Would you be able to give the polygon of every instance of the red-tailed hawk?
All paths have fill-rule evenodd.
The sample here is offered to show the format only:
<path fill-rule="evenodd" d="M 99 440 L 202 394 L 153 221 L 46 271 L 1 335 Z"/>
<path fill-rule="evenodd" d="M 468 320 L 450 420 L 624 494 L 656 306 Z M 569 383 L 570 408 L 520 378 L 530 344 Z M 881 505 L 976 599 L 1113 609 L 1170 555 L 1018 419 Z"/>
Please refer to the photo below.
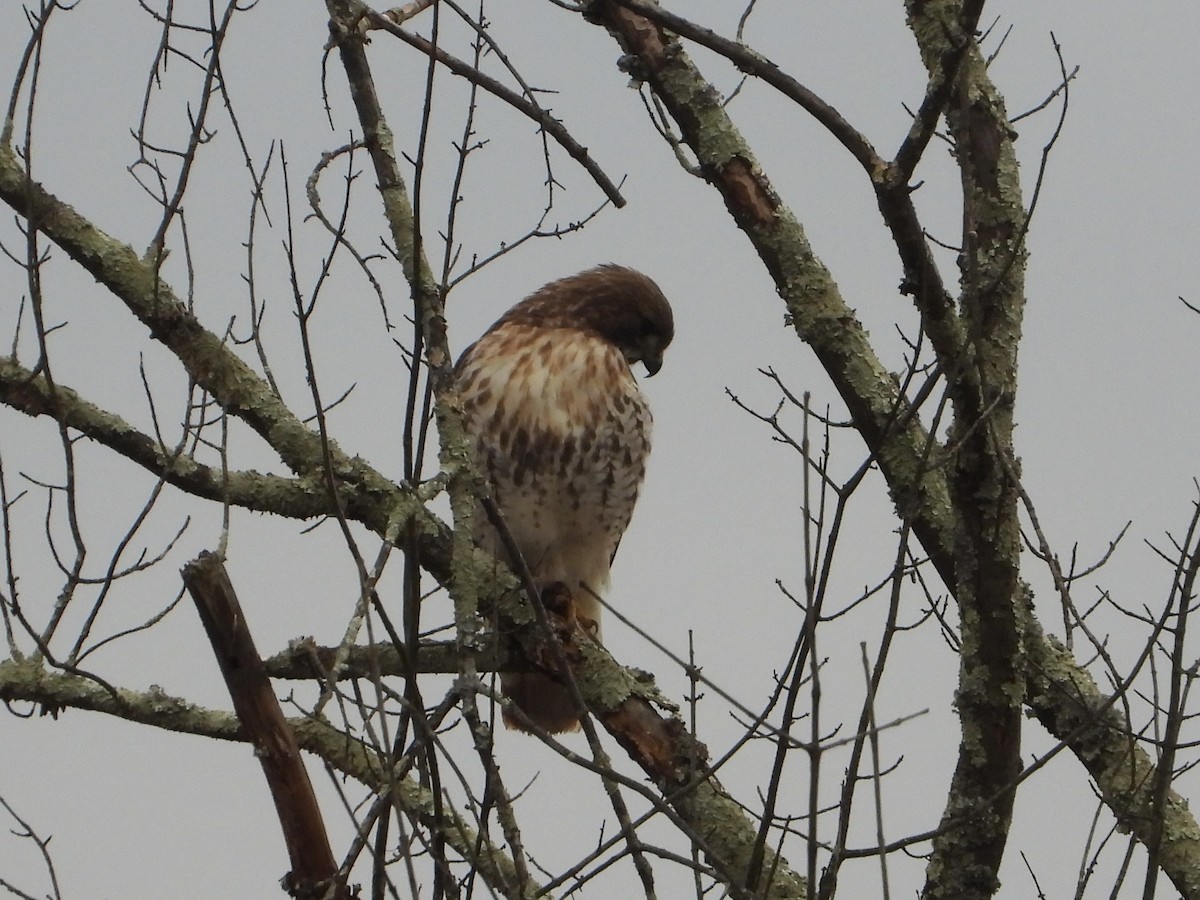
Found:
<path fill-rule="evenodd" d="M 653 280 L 627 267 L 604 265 L 549 284 L 511 308 L 457 361 L 455 383 L 476 464 L 540 590 L 560 582 L 571 592 L 578 617 L 595 622 L 599 638 L 600 607 L 593 594 L 607 590 L 611 562 L 634 508 L 650 447 L 651 414 L 630 366 L 642 362 L 650 376 L 658 371 L 674 332 L 671 308 Z M 580 712 L 567 689 L 541 674 L 505 674 L 500 678 L 503 690 L 535 724 L 552 733 L 578 729 Z M 506 554 L 482 510 L 476 515 L 475 540 L 502 559 Z M 511 716 L 504 716 L 509 727 L 519 727 Z"/>

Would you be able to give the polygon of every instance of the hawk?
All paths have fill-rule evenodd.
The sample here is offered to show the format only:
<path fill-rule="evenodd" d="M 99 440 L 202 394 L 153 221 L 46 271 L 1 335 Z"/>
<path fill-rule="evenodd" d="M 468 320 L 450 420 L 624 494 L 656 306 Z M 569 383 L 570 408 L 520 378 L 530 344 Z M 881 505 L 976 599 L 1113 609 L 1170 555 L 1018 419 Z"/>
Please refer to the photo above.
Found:
<path fill-rule="evenodd" d="M 540 591 L 560 583 L 571 593 L 577 617 L 594 625 L 599 640 L 600 606 L 594 595 L 608 589 L 611 562 L 633 512 L 650 447 L 651 414 L 630 365 L 641 362 L 650 376 L 657 372 L 674 333 L 672 310 L 658 286 L 649 277 L 623 266 L 603 265 L 546 285 L 505 313 L 456 363 L 454 383 L 473 457 Z M 543 674 L 509 673 L 500 676 L 503 690 L 534 724 L 552 733 L 578 729 L 580 712 L 567 689 Z M 498 535 L 481 509 L 475 518 L 475 541 L 500 559 L 507 559 Z M 521 727 L 506 711 L 505 722 L 510 728 Z"/>

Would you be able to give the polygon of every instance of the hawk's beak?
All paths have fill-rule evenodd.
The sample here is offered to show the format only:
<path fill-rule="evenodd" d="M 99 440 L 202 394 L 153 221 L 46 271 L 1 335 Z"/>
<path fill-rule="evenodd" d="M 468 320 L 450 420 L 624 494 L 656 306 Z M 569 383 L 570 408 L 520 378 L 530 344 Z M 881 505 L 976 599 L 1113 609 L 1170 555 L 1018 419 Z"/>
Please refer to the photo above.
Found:
<path fill-rule="evenodd" d="M 645 367 L 647 373 L 647 377 L 652 377 L 661 369 L 663 358 L 661 352 L 647 355 L 642 361 Z"/>

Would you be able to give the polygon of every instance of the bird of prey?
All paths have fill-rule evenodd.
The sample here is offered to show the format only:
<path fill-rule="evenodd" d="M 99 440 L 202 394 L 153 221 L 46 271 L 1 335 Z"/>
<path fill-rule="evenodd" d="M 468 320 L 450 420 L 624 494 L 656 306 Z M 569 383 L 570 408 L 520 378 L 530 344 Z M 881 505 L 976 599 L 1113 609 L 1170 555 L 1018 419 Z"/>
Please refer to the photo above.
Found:
<path fill-rule="evenodd" d="M 539 590 L 561 584 L 570 594 L 576 616 L 599 636 L 600 606 L 594 596 L 607 590 L 611 563 L 634 509 L 650 448 L 651 413 L 630 366 L 641 362 L 650 376 L 657 372 L 674 334 L 672 309 L 658 286 L 647 276 L 623 266 L 603 265 L 551 283 L 515 305 L 463 353 L 455 368 L 454 384 L 474 460 Z M 501 688 L 535 725 L 553 734 L 579 728 L 580 711 L 566 688 L 538 672 L 502 674 Z M 498 535 L 481 510 L 474 518 L 477 544 L 510 563 Z M 506 725 L 522 727 L 506 710 Z"/>

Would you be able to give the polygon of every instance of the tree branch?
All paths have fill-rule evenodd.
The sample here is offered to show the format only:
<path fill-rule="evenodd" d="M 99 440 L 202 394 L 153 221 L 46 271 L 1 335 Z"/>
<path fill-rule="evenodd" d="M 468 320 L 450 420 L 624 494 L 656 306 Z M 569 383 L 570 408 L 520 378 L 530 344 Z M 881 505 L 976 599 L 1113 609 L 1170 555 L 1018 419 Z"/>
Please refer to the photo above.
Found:
<path fill-rule="evenodd" d="M 291 680 L 329 679 L 344 680 L 370 678 L 377 676 L 408 676 L 415 672 L 421 674 L 456 674 L 460 671 L 459 651 L 455 641 L 426 642 L 420 645 L 415 663 L 390 643 L 351 646 L 345 650 L 345 657 L 335 673 L 333 665 L 341 648 L 315 645 L 309 638 L 290 642 L 288 647 L 263 661 L 267 672 L 273 678 Z M 476 652 L 477 669 L 481 672 L 505 671 L 512 672 L 532 667 L 504 641 L 493 635 L 494 640 L 484 643 Z"/>
<path fill-rule="evenodd" d="M 453 56 L 420 36 L 407 31 L 384 15 L 373 11 L 366 11 L 366 15 L 373 28 L 385 31 L 432 58 L 451 72 L 477 85 L 532 120 L 558 143 L 560 147 L 586 171 L 615 207 L 623 208 L 627 203 L 619 189 L 591 156 L 587 148 L 578 143 L 563 124 L 530 98 L 523 97 L 468 63 Z"/>
<path fill-rule="evenodd" d="M 774 62 L 742 43 L 724 37 L 683 17 L 665 10 L 656 3 L 645 0 L 612 0 L 617 4 L 677 34 L 725 57 L 741 71 L 757 78 L 774 88 L 805 110 L 834 136 L 872 177 L 887 165 L 864 135 L 851 125 L 835 108 L 783 70 Z"/>
<path fill-rule="evenodd" d="M 392 802 L 432 831 L 437 831 L 502 896 L 516 900 L 531 900 L 539 893 L 536 885 L 528 883 L 520 888 L 512 861 L 459 815 L 446 797 L 441 802 L 442 817 L 434 816 L 434 797 L 411 777 L 399 778 L 389 773 L 382 756 L 363 742 L 336 729 L 323 720 L 304 717 L 285 720 L 301 747 L 378 793 L 390 790 Z M 56 715 L 65 709 L 91 710 L 160 729 L 229 741 L 248 741 L 244 728 L 233 713 L 203 708 L 155 688 L 142 692 L 120 689 L 115 694 L 84 677 L 48 671 L 36 661 L 0 661 L 0 701 L 36 703 Z"/>
<path fill-rule="evenodd" d="M 289 728 L 256 649 L 243 612 L 221 558 L 206 551 L 183 567 L 182 578 L 193 598 L 233 702 L 234 709 L 263 768 L 281 826 L 292 868 L 285 880 L 289 893 L 296 897 L 327 896 L 332 887 L 332 900 L 347 900 L 350 896 L 344 876 L 340 879 L 321 813 L 293 732 Z"/>
<path fill-rule="evenodd" d="M 1170 788 L 1165 793 L 1160 816 L 1156 818 L 1155 795 L 1159 777 L 1156 765 L 1138 743 L 1112 697 L 1100 691 L 1091 675 L 1076 663 L 1070 651 L 1052 637 L 1045 636 L 1037 622 L 1030 620 L 1026 637 L 1026 701 L 1036 718 L 1053 735 L 1066 743 L 1091 776 L 1120 828 L 1130 831 L 1143 845 L 1149 845 L 1155 837 L 1156 823 L 1161 825 L 1158 865 L 1185 899 L 1200 898 L 1200 828 L 1186 799 Z"/>
<path fill-rule="evenodd" d="M 43 374 L 36 374 L 7 357 L 0 357 L 0 402 L 31 417 L 46 416 L 105 446 L 177 488 L 195 496 L 252 510 L 303 519 L 319 516 L 331 512 L 328 498 L 298 480 L 252 471 L 233 471 L 226 473 L 170 449 L 113 413 L 96 406 L 57 381 L 52 386 Z"/>
<path fill-rule="evenodd" d="M 1005 462 L 1013 458 L 1013 428 L 1024 291 L 1024 209 L 1015 151 L 1003 101 L 991 80 L 973 36 L 981 5 L 908 3 L 909 22 L 933 81 L 948 76 L 943 67 L 953 60 L 957 66 L 946 113 L 963 185 L 963 249 L 959 256 L 962 288 L 961 315 L 969 343 L 957 369 L 970 377 L 949 379 L 949 393 L 955 415 L 946 440 L 955 447 L 950 483 L 959 522 L 954 539 L 954 589 L 961 621 L 960 681 L 955 700 L 963 730 L 958 761 L 927 873 L 923 897 L 986 900 L 996 893 L 1021 764 L 1020 743 L 1024 681 L 1025 590 L 1020 578 L 1021 537 L 1018 516 L 1018 472 Z"/>

